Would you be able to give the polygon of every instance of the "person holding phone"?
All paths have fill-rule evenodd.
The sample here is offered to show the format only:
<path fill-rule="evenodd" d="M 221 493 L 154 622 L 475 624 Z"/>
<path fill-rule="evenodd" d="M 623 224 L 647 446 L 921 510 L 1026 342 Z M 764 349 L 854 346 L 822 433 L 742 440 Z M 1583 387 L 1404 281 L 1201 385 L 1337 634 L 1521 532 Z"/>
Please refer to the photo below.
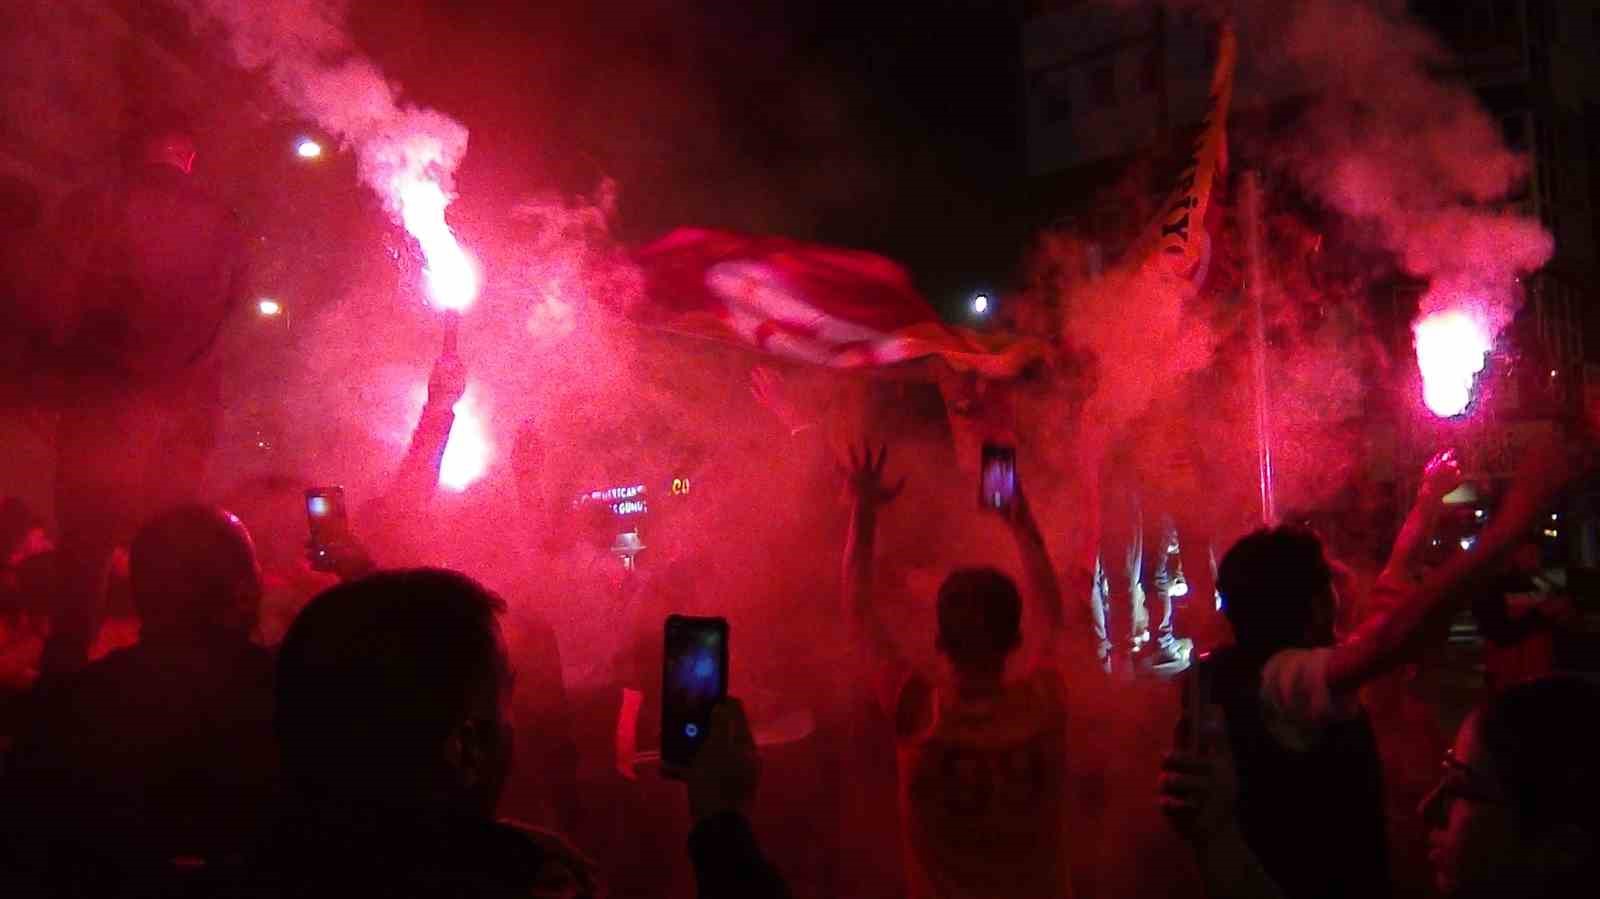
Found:
<path fill-rule="evenodd" d="M 1600 684 L 1572 676 L 1551 676 L 1517 684 L 1479 707 L 1462 723 L 1452 747 L 1445 752 L 1437 780 L 1418 810 L 1428 825 L 1428 860 L 1437 892 L 1448 899 L 1496 899 L 1507 896 L 1560 899 L 1591 893 L 1600 871 L 1600 830 L 1594 810 L 1600 799 L 1600 763 L 1593 752 L 1595 721 L 1600 719 Z M 1193 718 L 1180 725 L 1180 746 L 1165 758 L 1159 782 L 1159 806 L 1169 823 L 1194 849 L 1208 897 L 1219 899 L 1278 899 L 1288 895 L 1267 872 L 1243 835 L 1239 818 L 1239 769 L 1225 732 L 1221 708 L 1206 706 L 1198 748 L 1182 737 Z M 1325 843 L 1320 849 L 1336 863 L 1342 847 Z"/>
<path fill-rule="evenodd" d="M 276 674 L 275 732 L 284 772 L 286 800 L 274 833 L 245 863 L 222 873 L 223 895 L 502 895 L 588 897 L 601 895 L 599 871 L 561 835 L 496 817 L 519 735 L 511 711 L 518 682 L 501 627 L 507 604 L 470 577 L 441 569 L 383 571 L 320 593 L 297 617 L 279 653 Z M 688 849 L 704 899 L 786 899 L 787 885 L 762 854 L 747 819 L 761 771 L 743 705 L 729 697 L 711 710 L 708 733 L 684 775 L 692 824 Z"/>
<path fill-rule="evenodd" d="M 1287 896 L 1385 895 L 1390 891 L 1380 760 L 1372 728 L 1356 693 L 1360 687 L 1406 661 L 1430 624 L 1451 615 L 1466 597 L 1460 587 L 1488 570 L 1516 544 L 1570 472 L 1564 449 L 1554 444 L 1531 449 L 1500 511 L 1472 547 L 1417 581 L 1398 576 L 1381 578 L 1374 592 L 1376 610 L 1344 638 L 1335 633 L 1337 602 L 1331 569 L 1318 536 L 1300 527 L 1265 528 L 1243 538 L 1223 558 L 1218 578 L 1224 613 L 1234 630 L 1235 642 L 1211 655 L 1211 700 L 1222 708 L 1228 742 L 1239 764 L 1238 819 L 1244 842 Z M 1330 855 L 1323 839 L 1328 832 L 1340 835 L 1340 851 Z M 1438 502 L 1438 491 L 1425 485 L 1419 503 Z M 1411 545 L 1403 538 L 1395 549 L 1403 555 Z"/>
<path fill-rule="evenodd" d="M 1066 858 L 1066 698 L 1062 671 L 1048 660 L 1029 671 L 1009 671 L 1009 663 L 1021 643 L 1022 600 L 1014 581 L 993 567 L 952 571 L 939 589 L 937 649 L 949 665 L 944 677 L 916 672 L 902 657 L 894 638 L 874 609 L 874 544 L 880 511 L 900 495 L 904 482 L 889 487 L 884 480 L 887 451 L 852 450 L 847 479 L 853 499 L 850 532 L 844 558 L 844 601 L 860 645 L 880 670 L 881 700 L 894 726 L 897 744 L 904 857 L 909 891 L 912 897 L 1063 897 L 1072 893 Z M 1016 542 L 1030 589 L 1054 632 L 1047 643 L 1058 643 L 1066 628 L 1059 586 L 1040 531 L 1029 508 L 1013 464 L 1004 473 L 982 479 L 980 499 L 1004 519 Z"/>

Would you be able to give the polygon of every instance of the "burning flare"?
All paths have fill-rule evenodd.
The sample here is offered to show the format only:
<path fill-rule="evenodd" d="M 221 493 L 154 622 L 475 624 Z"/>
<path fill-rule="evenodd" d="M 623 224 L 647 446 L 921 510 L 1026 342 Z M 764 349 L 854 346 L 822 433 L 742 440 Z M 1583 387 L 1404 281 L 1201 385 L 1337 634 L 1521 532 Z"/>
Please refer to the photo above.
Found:
<path fill-rule="evenodd" d="M 444 213 L 451 199 L 438 182 L 425 176 L 408 173 L 397 180 L 396 193 L 404 228 L 418 241 L 426 261 L 424 272 L 428 293 L 434 306 L 446 310 L 463 311 L 471 305 L 479 290 L 479 274 L 471 257 L 461 246 L 445 220 Z"/>
<path fill-rule="evenodd" d="M 481 416 L 471 389 L 454 407 L 455 418 L 442 459 L 438 483 L 441 487 L 456 492 L 463 491 L 486 474 L 490 455 L 490 446 L 485 422 Z"/>
<path fill-rule="evenodd" d="M 1428 314 L 1414 323 L 1413 328 L 1418 365 L 1423 381 L 1424 402 L 1433 413 L 1441 417 L 1450 417 L 1462 414 L 1470 403 L 1475 377 L 1484 368 L 1486 356 L 1492 346 L 1492 337 L 1482 322 L 1470 312 L 1459 309 L 1449 309 Z"/>

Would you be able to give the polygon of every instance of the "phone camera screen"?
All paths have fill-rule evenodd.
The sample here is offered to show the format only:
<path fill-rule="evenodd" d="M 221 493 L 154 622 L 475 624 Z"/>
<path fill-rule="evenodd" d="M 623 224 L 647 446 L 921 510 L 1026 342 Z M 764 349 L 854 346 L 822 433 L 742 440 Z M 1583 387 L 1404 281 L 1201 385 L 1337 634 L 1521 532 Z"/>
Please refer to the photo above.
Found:
<path fill-rule="evenodd" d="M 690 764 L 709 731 L 712 709 L 727 695 L 727 647 L 726 624 L 718 619 L 685 619 L 676 617 L 668 620 L 664 664 L 662 735 L 662 759 L 668 766 L 684 768 Z"/>
<path fill-rule="evenodd" d="M 1015 458 L 1011 452 L 1003 449 L 986 447 L 984 451 L 983 466 L 980 484 L 980 502 L 984 507 L 994 510 L 1004 510 L 1009 508 L 1014 500 L 1016 487 Z"/>
<path fill-rule="evenodd" d="M 348 524 L 344 503 L 343 488 L 335 487 L 307 489 L 305 496 L 307 514 L 313 544 L 320 547 L 346 539 L 348 535 Z"/>

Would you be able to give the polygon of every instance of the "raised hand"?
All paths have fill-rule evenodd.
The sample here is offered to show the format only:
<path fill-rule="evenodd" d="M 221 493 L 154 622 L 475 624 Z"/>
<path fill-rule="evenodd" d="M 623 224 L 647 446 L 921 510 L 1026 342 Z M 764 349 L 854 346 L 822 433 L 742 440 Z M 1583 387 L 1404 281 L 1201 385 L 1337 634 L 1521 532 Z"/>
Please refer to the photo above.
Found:
<path fill-rule="evenodd" d="M 1159 803 L 1161 811 L 1177 833 L 1192 844 L 1200 845 L 1217 835 L 1237 826 L 1235 815 L 1238 789 L 1236 770 L 1220 707 L 1208 704 L 1203 711 L 1203 721 L 1186 724 L 1200 727 L 1202 748 L 1198 754 L 1182 747 L 1168 753 L 1161 763 L 1162 773 L 1159 782 Z"/>
<path fill-rule="evenodd" d="M 863 444 L 859 451 L 856 446 L 849 447 L 849 468 L 842 470 L 852 496 L 865 506 L 878 507 L 889 504 L 897 498 L 905 487 L 906 480 L 903 476 L 892 488 L 885 486 L 884 477 L 887 455 L 887 446 L 881 446 L 875 459 L 870 445 Z"/>
<path fill-rule="evenodd" d="M 760 779 L 760 760 L 744 707 L 740 699 L 729 697 L 714 709 L 706 741 L 698 751 L 686 779 L 688 796 L 693 820 L 699 821 L 725 811 L 733 811 L 747 815 Z"/>
<path fill-rule="evenodd" d="M 1446 449 L 1434 455 L 1425 465 L 1422 482 L 1419 492 L 1419 499 L 1431 503 L 1442 501 L 1444 497 L 1462 485 L 1464 478 L 1459 462 L 1453 449 Z"/>

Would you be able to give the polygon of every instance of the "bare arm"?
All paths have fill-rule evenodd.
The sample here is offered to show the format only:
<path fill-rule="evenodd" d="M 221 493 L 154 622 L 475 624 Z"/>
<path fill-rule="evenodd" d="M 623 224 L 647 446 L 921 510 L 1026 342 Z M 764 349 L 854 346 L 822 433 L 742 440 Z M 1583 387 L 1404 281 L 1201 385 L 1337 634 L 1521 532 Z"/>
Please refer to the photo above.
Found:
<path fill-rule="evenodd" d="M 1413 587 L 1406 588 L 1380 611 L 1368 618 L 1351 637 L 1335 646 L 1327 668 L 1329 689 L 1350 692 L 1401 661 L 1404 654 L 1423 629 L 1426 622 L 1450 610 L 1465 598 L 1461 587 L 1493 565 L 1514 546 L 1571 473 L 1564 449 L 1557 444 L 1529 451 L 1501 509 L 1482 532 L 1473 548 L 1450 560 Z"/>
<path fill-rule="evenodd" d="M 1012 513 L 1006 520 L 1016 542 L 1027 586 L 1035 600 L 1039 603 L 1052 630 L 1058 636 L 1064 632 L 1067 626 L 1059 578 L 1049 555 L 1044 538 L 1023 492 L 1019 484 Z"/>
<path fill-rule="evenodd" d="M 867 647 L 882 661 L 899 666 L 903 664 L 893 639 L 872 607 L 874 584 L 874 552 L 878 511 L 898 496 L 904 486 L 903 478 L 893 489 L 883 487 L 882 479 L 888 449 L 882 448 L 875 460 L 870 448 L 863 447 L 860 459 L 854 447 L 850 451 L 850 468 L 847 473 L 851 499 L 851 516 L 843 562 L 844 610 L 856 641 Z"/>
<path fill-rule="evenodd" d="M 1444 497 L 1461 485 L 1463 477 L 1453 451 L 1447 450 L 1435 455 L 1427 464 L 1417 499 L 1401 528 L 1382 575 L 1385 580 L 1402 576 L 1413 567 L 1440 515 Z"/>
<path fill-rule="evenodd" d="M 448 342 L 446 349 L 436 361 L 430 375 L 427 400 L 407 451 L 397 472 L 389 494 L 389 507 L 392 512 L 408 515 L 416 514 L 425 507 L 436 491 L 444 454 L 455 418 L 453 408 L 465 392 L 466 370 Z"/>
<path fill-rule="evenodd" d="M 435 492 L 444 453 L 454 421 L 454 413 L 451 407 L 430 402 L 424 408 L 405 455 L 395 475 L 390 492 L 392 507 L 410 514 L 425 506 Z"/>

